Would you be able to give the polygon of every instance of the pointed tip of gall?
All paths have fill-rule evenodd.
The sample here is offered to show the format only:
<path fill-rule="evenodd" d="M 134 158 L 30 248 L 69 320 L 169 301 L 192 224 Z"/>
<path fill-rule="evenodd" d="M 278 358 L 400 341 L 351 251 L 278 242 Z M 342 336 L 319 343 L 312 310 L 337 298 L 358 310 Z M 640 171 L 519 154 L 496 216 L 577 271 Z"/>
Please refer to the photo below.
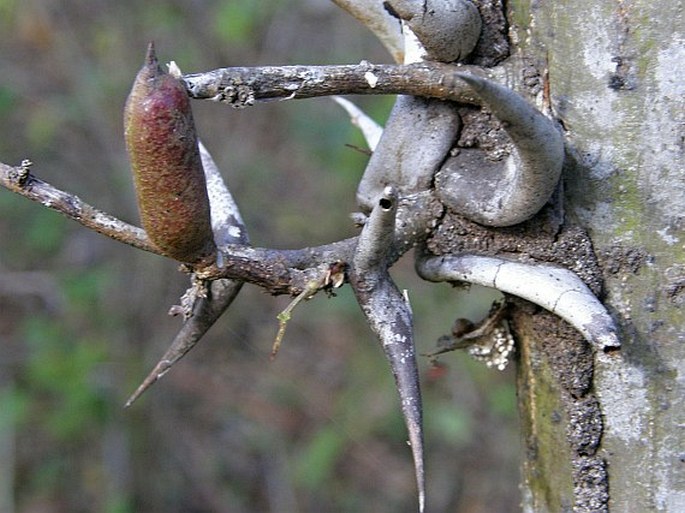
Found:
<path fill-rule="evenodd" d="M 157 57 L 156 54 L 154 41 L 150 41 L 147 48 L 145 61 L 147 65 L 154 65 L 158 63 Z"/>

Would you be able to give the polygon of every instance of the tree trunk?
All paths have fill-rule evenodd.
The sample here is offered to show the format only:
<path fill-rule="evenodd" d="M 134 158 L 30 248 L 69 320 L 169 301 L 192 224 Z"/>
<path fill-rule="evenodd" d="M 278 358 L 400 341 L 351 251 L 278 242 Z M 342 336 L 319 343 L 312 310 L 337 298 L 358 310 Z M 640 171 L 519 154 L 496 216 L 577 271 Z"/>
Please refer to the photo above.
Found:
<path fill-rule="evenodd" d="M 604 282 L 604 301 L 621 327 L 622 350 L 591 357 L 583 340 L 545 313 L 518 308 L 512 323 L 520 339 L 519 394 L 524 433 L 524 511 L 539 512 L 553 511 L 674 512 L 685 511 L 685 414 L 682 355 L 685 340 L 685 85 L 685 11 L 682 1 L 536 2 L 517 0 L 508 3 L 514 58 L 521 58 L 521 67 L 533 65 L 542 73 L 544 98 L 566 130 L 567 155 L 564 173 L 566 219 L 588 229 Z"/>

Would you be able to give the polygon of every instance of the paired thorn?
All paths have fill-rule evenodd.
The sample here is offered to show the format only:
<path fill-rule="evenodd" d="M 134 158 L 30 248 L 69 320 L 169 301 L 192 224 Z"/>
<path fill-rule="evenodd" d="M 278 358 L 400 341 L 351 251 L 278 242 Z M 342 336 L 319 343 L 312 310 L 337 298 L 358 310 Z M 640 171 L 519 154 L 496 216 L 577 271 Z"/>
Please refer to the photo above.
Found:
<path fill-rule="evenodd" d="M 350 274 L 350 282 L 367 322 L 378 338 L 391 367 L 396 383 L 413 457 L 418 491 L 420 512 L 425 508 L 425 478 L 423 453 L 422 406 L 413 334 L 413 319 L 410 305 L 406 297 L 397 287 L 388 273 L 388 259 L 395 236 L 395 220 L 398 198 L 394 188 L 387 186 L 379 197 L 359 237 Z"/>

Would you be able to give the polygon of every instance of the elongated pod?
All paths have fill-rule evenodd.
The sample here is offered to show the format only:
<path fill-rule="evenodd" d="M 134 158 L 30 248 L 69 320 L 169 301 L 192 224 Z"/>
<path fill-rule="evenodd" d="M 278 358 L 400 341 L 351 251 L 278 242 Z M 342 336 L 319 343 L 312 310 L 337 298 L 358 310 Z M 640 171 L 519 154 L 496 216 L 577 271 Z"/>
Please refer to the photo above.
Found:
<path fill-rule="evenodd" d="M 217 279 L 208 284 L 206 297 L 198 297 L 187 319 L 167 350 L 157 364 L 127 401 L 125 407 L 131 406 L 141 394 L 167 373 L 171 368 L 193 348 L 231 304 L 241 289 L 242 282 L 226 279 Z M 210 200 L 212 228 L 217 249 L 217 266 L 224 265 L 221 248 L 228 244 L 248 244 L 247 232 L 240 213 L 226 184 L 223 179 L 217 166 L 208 150 L 199 141 L 199 148 L 207 184 L 208 195 Z"/>
<path fill-rule="evenodd" d="M 195 263 L 215 252 L 210 220 L 210 208 L 194 123 L 187 93 L 180 80 L 163 71 L 156 58 L 152 42 L 148 49 L 144 66 L 138 73 L 126 103 L 124 115 L 125 139 L 133 173 L 141 221 L 150 238 L 165 255 L 184 263 Z"/>

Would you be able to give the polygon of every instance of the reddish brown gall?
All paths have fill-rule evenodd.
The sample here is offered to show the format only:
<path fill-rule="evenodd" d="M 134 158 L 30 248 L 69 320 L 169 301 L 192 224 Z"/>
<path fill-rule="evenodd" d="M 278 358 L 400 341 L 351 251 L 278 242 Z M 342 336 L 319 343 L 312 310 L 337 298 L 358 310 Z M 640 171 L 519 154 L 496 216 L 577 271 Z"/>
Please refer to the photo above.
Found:
<path fill-rule="evenodd" d="M 138 73 L 125 106 L 124 119 L 126 147 L 129 155 L 142 225 L 154 243 L 166 256 L 185 263 L 197 263 L 215 252 L 211 228 L 209 203 L 193 117 L 188 96 L 182 82 L 163 70 L 157 60 L 152 42 L 149 47 L 144 66 Z"/>

